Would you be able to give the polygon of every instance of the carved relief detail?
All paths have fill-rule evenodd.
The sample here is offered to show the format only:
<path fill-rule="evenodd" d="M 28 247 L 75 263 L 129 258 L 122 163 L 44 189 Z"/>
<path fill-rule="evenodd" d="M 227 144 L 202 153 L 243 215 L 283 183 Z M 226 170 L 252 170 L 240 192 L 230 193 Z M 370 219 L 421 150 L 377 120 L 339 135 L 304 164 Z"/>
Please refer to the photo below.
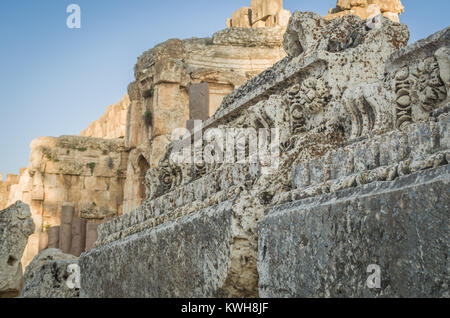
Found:
<path fill-rule="evenodd" d="M 326 81 L 321 78 L 308 78 L 300 84 L 296 84 L 289 89 L 287 93 L 287 101 L 289 105 L 291 121 L 291 132 L 294 134 L 298 134 L 306 131 L 306 127 L 305 127 L 307 119 L 314 115 L 316 115 L 323 111 L 329 102 L 331 98 L 330 90 Z"/>
<path fill-rule="evenodd" d="M 174 189 L 182 184 L 183 176 L 182 170 L 180 166 L 176 164 L 169 159 L 172 151 L 171 146 L 173 145 L 170 145 L 166 152 L 165 156 L 161 160 L 157 168 L 149 169 L 146 175 L 145 180 L 145 185 L 148 189 L 147 194 L 149 195 L 149 199 L 151 200 L 164 194 Z"/>
<path fill-rule="evenodd" d="M 422 61 L 412 73 L 416 80 L 415 91 L 417 91 L 419 101 L 422 108 L 427 112 L 431 112 L 441 102 L 447 97 L 447 93 L 446 88 L 440 76 L 439 65 L 435 57 L 429 57 Z"/>
<path fill-rule="evenodd" d="M 396 104 L 396 125 L 398 129 L 404 125 L 412 122 L 412 110 L 411 103 L 412 105 L 411 90 L 410 71 L 408 66 L 405 66 L 396 72 L 395 77 L 394 85 Z"/>

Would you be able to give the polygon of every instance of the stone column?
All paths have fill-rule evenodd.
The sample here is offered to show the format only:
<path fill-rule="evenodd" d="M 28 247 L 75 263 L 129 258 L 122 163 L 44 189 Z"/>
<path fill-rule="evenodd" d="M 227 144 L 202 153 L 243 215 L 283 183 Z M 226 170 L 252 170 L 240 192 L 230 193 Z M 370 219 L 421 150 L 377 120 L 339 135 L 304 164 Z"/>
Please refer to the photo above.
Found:
<path fill-rule="evenodd" d="M 59 246 L 60 226 L 56 226 L 48 229 L 48 248 L 54 248 L 58 249 L 59 247 Z"/>
<path fill-rule="evenodd" d="M 60 238 L 59 239 L 59 249 L 63 251 L 64 253 L 69 254 L 71 249 L 72 237 L 72 222 L 74 214 L 74 207 L 67 205 L 62 207 L 61 216 Z"/>
<path fill-rule="evenodd" d="M 86 221 L 85 219 L 73 218 L 72 223 L 72 238 L 71 249 L 70 254 L 75 256 L 78 257 L 80 256 L 82 252 L 84 252 L 86 244 Z"/>
<path fill-rule="evenodd" d="M 87 224 L 86 233 L 86 246 L 85 250 L 87 251 L 90 250 L 96 241 L 98 236 L 98 232 L 97 232 L 99 224 L 93 223 L 89 223 Z"/>

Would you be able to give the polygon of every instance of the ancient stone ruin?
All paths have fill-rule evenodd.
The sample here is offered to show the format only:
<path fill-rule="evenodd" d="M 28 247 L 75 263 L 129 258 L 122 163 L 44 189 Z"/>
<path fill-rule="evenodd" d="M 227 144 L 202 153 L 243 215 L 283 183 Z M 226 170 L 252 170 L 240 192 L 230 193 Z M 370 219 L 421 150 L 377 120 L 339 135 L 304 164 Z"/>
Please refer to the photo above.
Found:
<path fill-rule="evenodd" d="M 234 12 L 231 18 L 227 20 L 227 28 L 254 28 L 277 27 L 286 27 L 288 23 L 290 15 L 290 11 L 283 9 L 283 0 L 251 0 L 251 6 L 241 8 Z"/>
<path fill-rule="evenodd" d="M 328 19 L 332 19 L 346 15 L 353 15 L 358 16 L 362 19 L 369 19 L 381 14 L 385 17 L 395 22 L 400 22 L 399 15 L 404 12 L 404 7 L 400 0 L 338 0 L 336 8 L 330 9 L 329 14 L 324 18 Z"/>
<path fill-rule="evenodd" d="M 21 200 L 29 205 L 35 225 L 22 257 L 22 265 L 28 265 L 22 297 L 449 297 L 448 281 L 449 137 L 450 28 L 408 46 L 409 30 L 397 21 L 404 8 L 399 1 L 340 1 L 326 18 L 310 12 L 287 12 L 280 1 L 254 0 L 250 7 L 236 11 L 225 29 L 206 39 L 169 40 L 142 54 L 135 65 L 135 81 L 129 85 L 127 95 L 78 136 L 45 137 L 32 141 L 30 165 L 9 189 L 9 205 Z M 67 278 L 67 269 L 76 263 L 81 269 L 81 289 L 70 290 L 60 282 Z M 380 288 L 367 288 L 368 267 L 377 265 L 383 272 Z M 58 284 L 52 283 L 51 273 L 56 273 Z"/>
<path fill-rule="evenodd" d="M 3 176 L 4 175 L 0 174 L 0 210 L 2 210 L 8 207 L 8 202 L 11 191 L 12 186 L 18 184 L 19 182 L 19 177 L 18 175 L 8 174 L 5 181 L 3 181 Z"/>
<path fill-rule="evenodd" d="M 71 253 L 76 256 L 88 249 L 96 239 L 96 226 L 106 220 L 131 211 L 139 207 L 145 198 L 145 187 L 143 183 L 148 169 L 156 166 L 163 155 L 166 147 L 172 140 L 172 132 L 178 128 L 191 127 L 195 120 L 205 120 L 214 114 L 224 97 L 253 77 L 286 56 L 282 44 L 284 30 L 279 28 L 239 29 L 220 30 L 210 38 L 181 40 L 173 39 L 159 45 L 140 56 L 135 67 L 136 81 L 130 84 L 128 94 L 118 103 L 109 107 L 103 116 L 89 125 L 79 136 L 42 137 L 32 141 L 30 163 L 23 172 L 17 185 L 12 185 L 8 200 L 9 205 L 19 200 L 29 204 L 37 230 L 29 239 L 22 261 L 25 267 L 41 251 L 47 248 L 60 248 L 66 253 Z M 63 206 L 73 206 L 73 223 L 64 224 Z M 77 246 L 60 245 L 63 238 Z"/>
<path fill-rule="evenodd" d="M 288 56 L 228 95 L 214 115 L 189 135 L 168 147 L 158 166 L 149 170 L 145 179 L 147 198 L 139 208 L 101 226 L 95 247 L 81 256 L 79 263 L 83 273 L 81 295 L 85 297 L 422 297 L 449 297 L 446 276 L 448 241 L 448 175 L 449 117 L 448 112 L 449 28 L 406 48 L 410 32 L 405 26 L 380 16 L 375 20 L 363 21 L 352 15 L 328 21 L 315 14 L 295 12 L 284 36 L 284 47 Z M 174 150 L 180 143 L 189 144 L 188 153 L 199 147 L 203 153 L 212 145 L 194 134 L 206 133 L 211 128 L 245 129 L 279 128 L 278 167 L 274 173 L 266 173 L 271 162 L 232 164 L 213 162 L 180 163 Z M 379 289 L 370 289 L 365 285 L 368 265 L 381 266 L 387 278 Z M 248 149 L 247 145 L 222 144 L 223 153 L 234 147 Z"/>

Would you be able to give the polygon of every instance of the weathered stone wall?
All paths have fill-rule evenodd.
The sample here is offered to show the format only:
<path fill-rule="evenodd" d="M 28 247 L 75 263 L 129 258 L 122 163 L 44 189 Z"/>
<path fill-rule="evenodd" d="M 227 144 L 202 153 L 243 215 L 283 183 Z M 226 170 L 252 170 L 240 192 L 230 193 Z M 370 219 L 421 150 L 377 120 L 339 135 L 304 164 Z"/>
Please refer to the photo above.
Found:
<path fill-rule="evenodd" d="M 3 177 L 1 173 L 0 176 L 0 210 L 5 209 L 8 205 L 9 196 L 13 185 L 17 185 L 19 182 L 19 176 L 17 175 L 8 174 L 5 181 L 3 181 Z"/>
<path fill-rule="evenodd" d="M 222 290 L 225 281 L 230 260 L 228 256 L 232 241 L 231 230 L 232 226 L 232 202 L 227 201 L 200 211 L 199 213 L 168 222 L 154 230 L 148 230 L 132 235 L 127 240 L 116 242 L 103 249 L 95 249 L 88 258 L 84 257 L 80 258 L 80 265 L 86 273 L 82 278 L 82 297 L 117 297 L 121 298 L 144 297 L 218 297 L 223 294 Z M 100 284 L 98 278 L 104 276 Z"/>
<path fill-rule="evenodd" d="M 380 14 L 389 19 L 395 22 L 399 22 L 399 15 L 404 12 L 404 7 L 400 0 L 337 0 L 337 8 L 330 9 L 329 14 L 324 18 L 328 19 L 332 19 L 346 15 L 355 15 L 363 19 L 369 19 Z"/>
<path fill-rule="evenodd" d="M 215 33 L 212 38 L 182 40 L 172 39 L 159 45 L 140 56 L 135 67 L 136 81 L 130 84 L 129 93 L 131 104 L 128 111 L 125 143 L 130 152 L 124 195 L 124 212 L 129 212 L 135 209 L 142 203 L 146 196 L 143 181 L 148 168 L 156 167 L 171 140 L 173 131 L 187 127 L 187 120 L 205 120 L 215 113 L 225 96 L 254 76 L 271 66 L 285 56 L 282 46 L 283 28 L 265 28 L 263 29 L 228 29 Z M 203 84 L 204 90 L 203 94 L 196 94 L 196 84 Z"/>
<path fill-rule="evenodd" d="M 232 18 L 227 19 L 227 28 L 254 28 L 277 27 L 286 27 L 288 23 L 290 15 L 290 11 L 283 9 L 283 0 L 251 0 L 251 7 L 244 7 L 239 9 L 233 13 Z"/>
<path fill-rule="evenodd" d="M 367 215 L 368 235 L 380 240 L 381 247 L 370 254 L 377 255 L 386 250 L 391 251 L 382 261 L 390 281 L 378 292 L 362 292 L 359 273 L 352 281 L 357 285 L 340 291 L 346 296 L 446 295 L 443 272 L 446 236 L 426 256 L 435 257 L 436 262 L 423 261 L 420 266 L 435 279 L 434 285 L 439 291 L 426 293 L 420 282 L 429 276 L 420 276 L 417 264 L 410 263 L 421 253 L 411 254 L 410 259 L 399 254 L 398 245 L 412 253 L 427 245 L 436 243 L 436 231 L 445 235 L 448 193 L 448 90 L 447 81 L 449 34 L 448 28 L 403 50 L 410 36 L 406 27 L 381 16 L 366 22 L 353 15 L 328 21 L 315 14 L 295 12 L 292 16 L 283 42 L 289 56 L 238 88 L 225 98 L 217 112 L 192 133 L 201 133 L 210 128 L 279 128 L 279 164 L 272 172 L 266 161 L 250 164 L 205 163 L 180 163 L 176 161 L 175 143 L 171 144 L 157 166 L 146 173 L 147 200 L 137 209 L 99 227 L 99 238 L 93 250 L 81 256 L 80 262 L 86 283 L 81 292 L 88 296 L 123 296 L 115 283 L 116 276 L 127 282 L 127 292 L 134 296 L 269 296 L 275 297 L 303 295 L 313 297 L 338 295 L 341 286 L 335 278 L 343 271 L 342 278 L 350 278 L 352 270 L 324 261 L 321 254 L 328 241 L 334 258 L 349 256 L 351 262 L 358 259 L 347 255 L 357 246 L 373 247 L 361 231 L 337 233 L 332 230 L 355 225 Z M 228 253 L 218 255 L 225 267 L 211 269 L 208 262 L 201 262 L 203 269 L 196 273 L 188 288 L 184 264 L 203 251 L 223 243 Z M 432 224 L 417 227 L 417 237 L 398 241 L 392 238 L 400 225 L 406 235 L 415 233 L 413 223 L 386 227 L 386 237 L 378 238 L 380 227 L 374 220 L 398 222 L 422 222 L 427 216 L 418 214 L 419 205 L 429 212 Z M 225 222 L 227 240 L 216 242 L 216 233 L 204 211 L 219 211 L 226 205 L 230 219 Z M 304 270 L 289 253 L 314 240 L 306 260 L 313 265 Z M 141 266 L 136 277 L 128 263 L 137 257 L 144 264 L 144 256 L 150 264 L 171 264 L 157 268 L 158 276 Z M 290 226 L 289 217 L 304 218 L 303 209 L 312 209 L 309 227 L 299 223 L 296 228 Z M 341 216 L 324 221 L 317 215 L 335 204 Z M 180 253 L 180 244 L 195 242 L 200 246 L 207 244 L 208 248 L 190 250 L 189 256 Z M 134 290 L 133 282 L 143 275 L 154 276 Z M 402 275 L 410 275 L 414 289 L 403 288 Z M 294 231 L 298 228 L 310 231 L 312 235 L 304 240 Z M 316 232 L 322 233 L 329 228 L 336 237 L 315 238 Z M 91 285 L 92 280 L 111 287 L 106 293 Z M 112 266 L 99 262 L 91 266 L 99 258 L 119 260 Z M 188 241 L 175 236 L 190 228 Z M 282 235 L 291 235 L 292 246 L 280 240 Z M 208 277 L 208 285 L 215 288 L 195 289 L 203 285 L 204 277 Z M 180 141 L 192 146 L 191 135 Z M 203 222 L 205 231 L 196 231 L 198 222 Z M 292 213 L 283 209 L 290 204 L 296 207 Z M 153 247 L 143 244 L 151 237 L 154 242 Z M 284 265 L 277 273 L 280 254 Z M 384 209 L 384 202 L 394 202 L 391 207 Z M 388 266 L 399 259 L 399 268 Z M 398 198 L 412 198 L 404 205 Z M 352 215 L 347 207 L 355 205 L 355 211 Z M 308 289 L 300 292 L 296 286 L 303 286 Z"/>
<path fill-rule="evenodd" d="M 36 226 L 35 233 L 30 237 L 22 259 L 24 267 L 42 250 L 49 246 L 58 248 L 64 234 L 69 242 L 69 247 L 62 250 L 67 253 L 71 253 L 72 241 L 72 225 L 75 232 L 80 237 L 75 245 L 80 245 L 72 252 L 76 255 L 86 249 L 82 241 L 87 235 L 77 232 L 85 227 L 81 224 L 77 225 L 72 224 L 72 217 L 66 225 L 71 228 L 68 234 L 60 233 L 54 227 L 64 227 L 61 214 L 63 206 L 68 205 L 72 206 L 74 210 L 73 219 L 95 224 L 102 223 L 105 218 L 117 216 L 122 213 L 123 191 L 124 178 L 128 156 L 125 149 L 123 140 L 117 139 L 109 140 L 75 136 L 63 136 L 58 138 L 44 137 L 34 140 L 31 145 L 31 151 L 30 164 L 27 170 L 23 172 L 18 185 L 12 187 L 9 204 L 21 200 L 30 205 L 32 216 Z"/>
<path fill-rule="evenodd" d="M 97 120 L 91 123 L 80 135 L 86 137 L 102 138 L 107 139 L 111 139 L 124 138 L 126 130 L 126 121 L 128 109 L 130 102 L 128 94 L 126 94 L 117 104 L 109 106 L 104 114 Z"/>

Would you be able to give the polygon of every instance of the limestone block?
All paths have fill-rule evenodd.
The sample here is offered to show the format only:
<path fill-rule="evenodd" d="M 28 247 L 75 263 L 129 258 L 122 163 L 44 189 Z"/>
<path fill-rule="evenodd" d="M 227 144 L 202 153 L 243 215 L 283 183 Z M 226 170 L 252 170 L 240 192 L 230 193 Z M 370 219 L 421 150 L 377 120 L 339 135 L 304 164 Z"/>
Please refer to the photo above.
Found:
<path fill-rule="evenodd" d="M 154 105 L 159 105 L 151 110 L 153 117 L 153 122 L 152 133 L 154 136 L 169 135 L 176 129 L 185 127 L 186 122 L 189 118 L 189 98 L 186 91 L 180 88 L 180 86 L 176 84 L 160 84 L 155 87 Z"/>
<path fill-rule="evenodd" d="M 36 232 L 29 236 L 27 244 L 23 253 L 22 260 L 21 258 L 22 268 L 25 269 L 26 268 L 33 258 L 33 257 L 39 253 L 40 249 L 40 233 L 35 231 Z"/>
<path fill-rule="evenodd" d="M 222 102 L 224 97 L 226 96 L 234 90 L 234 86 L 229 84 L 224 84 L 210 83 L 208 84 L 209 92 L 209 97 L 207 117 L 206 119 L 214 115 L 217 110 L 220 106 L 221 102 Z"/>
<path fill-rule="evenodd" d="M 252 0 L 251 2 L 252 16 L 252 21 L 253 23 L 266 19 L 270 16 L 275 16 L 283 9 L 282 0 Z"/>
<path fill-rule="evenodd" d="M 189 297 L 216 297 L 221 295 L 226 297 L 224 286 L 231 260 L 230 253 L 231 241 L 231 210 L 223 205 L 206 210 L 194 216 L 182 219 L 181 223 L 172 222 L 148 232 L 138 233 L 130 244 L 113 244 L 110 248 L 104 249 L 95 248 L 82 256 L 79 262 L 82 274 L 82 285 L 81 297 L 174 297 L 178 296 Z M 113 275 L 97 275 L 101 272 L 115 273 Z M 202 257 L 196 257 L 198 250 L 202 250 Z M 110 288 L 101 288 L 102 284 L 107 284 Z M 160 255 L 160 257 L 147 257 L 150 255 Z M 139 245 L 139 249 L 130 247 Z M 176 261 L 182 258 L 183 262 Z M 175 226 L 177 230 L 173 231 Z"/>
<path fill-rule="evenodd" d="M 43 232 L 39 233 L 39 252 L 44 250 L 48 248 L 49 241 L 49 237 L 47 232 Z"/>
<path fill-rule="evenodd" d="M 97 120 L 90 124 L 81 134 L 81 136 L 110 139 L 121 138 L 125 137 L 126 123 L 126 117 L 130 103 L 130 99 L 127 93 L 117 104 L 109 106 L 106 111 L 104 115 Z"/>
<path fill-rule="evenodd" d="M 273 208 L 262 220 L 258 226 L 259 240 L 258 270 L 259 274 L 259 296 L 265 298 L 312 298 L 321 297 L 354 298 L 403 297 L 407 298 L 438 297 L 447 298 L 449 293 L 447 282 L 448 227 L 449 195 L 448 187 L 449 165 L 408 176 L 392 182 L 378 182 L 342 192 L 336 196 L 321 195 L 309 200 L 297 201 Z M 373 264 L 379 266 L 381 273 L 381 288 L 368 288 L 366 283 L 369 277 L 368 267 Z"/>
<path fill-rule="evenodd" d="M 256 29 L 259 28 L 265 28 L 266 26 L 266 22 L 262 20 L 260 20 L 258 21 L 254 23 L 253 22 L 252 28 Z"/>
<path fill-rule="evenodd" d="M 44 199 L 44 187 L 42 175 L 40 172 L 38 172 L 34 175 L 33 180 L 33 185 L 31 197 L 32 200 L 43 201 Z"/>
<path fill-rule="evenodd" d="M 18 201 L 13 205 L 6 209 L 0 212 L 0 298 L 6 298 L 15 297 L 21 292 L 23 281 L 21 260 L 29 237 L 34 231 L 35 227 L 31 215 L 29 207 L 22 202 Z"/>
<path fill-rule="evenodd" d="M 227 28 L 231 28 L 232 26 L 232 19 L 230 18 L 229 17 L 226 21 L 226 26 Z"/>
<path fill-rule="evenodd" d="M 237 10 L 232 14 L 231 25 L 233 27 L 237 27 L 250 28 L 251 26 L 251 8 L 247 7 L 244 7 Z"/>

